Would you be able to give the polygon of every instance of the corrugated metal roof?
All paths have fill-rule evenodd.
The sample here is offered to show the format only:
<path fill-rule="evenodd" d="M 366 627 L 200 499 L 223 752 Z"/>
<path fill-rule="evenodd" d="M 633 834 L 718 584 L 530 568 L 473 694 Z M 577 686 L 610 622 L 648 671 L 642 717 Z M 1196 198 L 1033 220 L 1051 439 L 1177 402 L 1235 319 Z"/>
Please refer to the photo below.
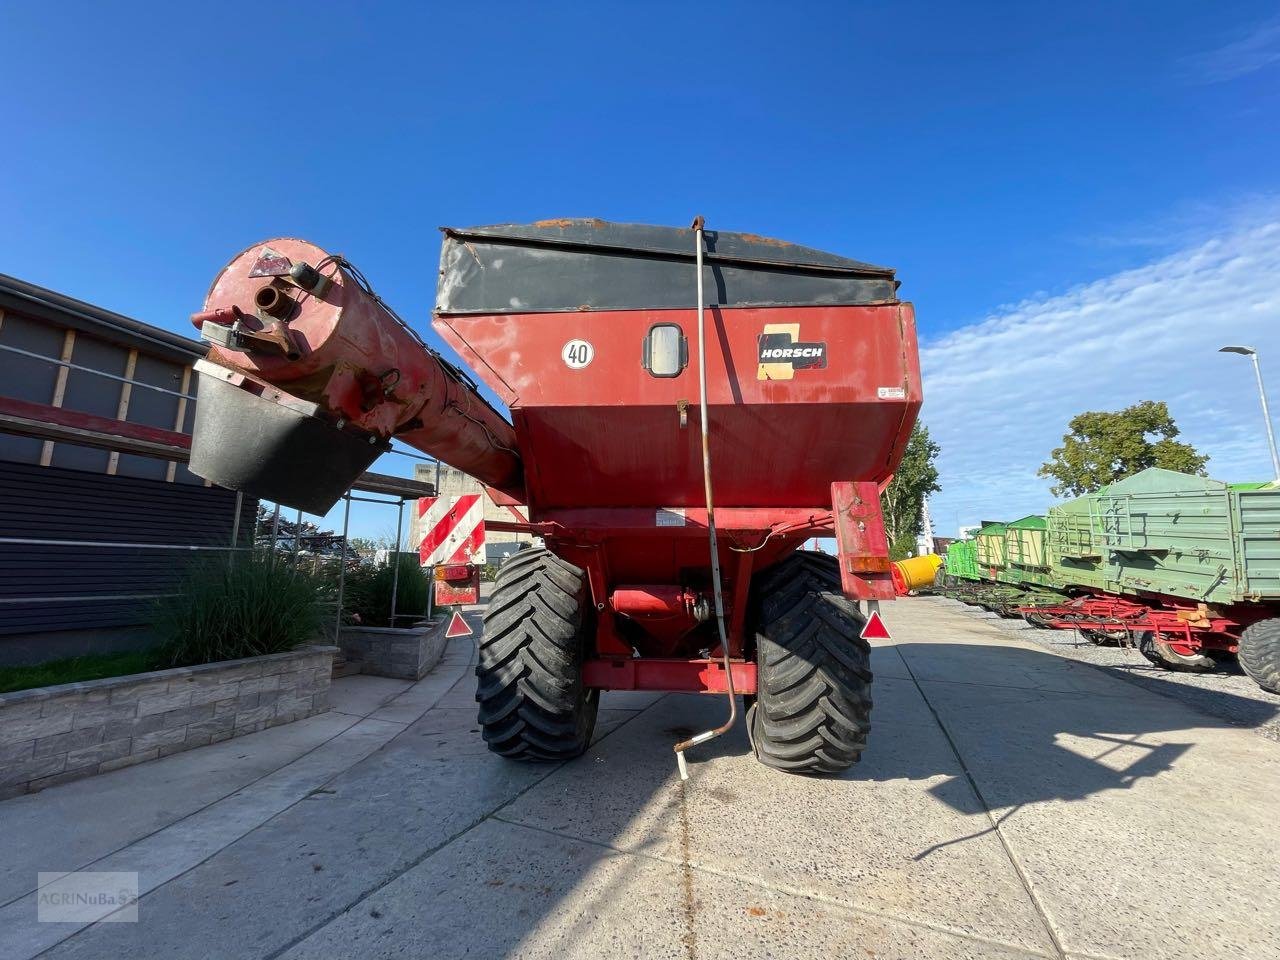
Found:
<path fill-rule="evenodd" d="M 104 340 L 137 348 L 144 353 L 186 364 L 196 358 L 203 357 L 207 351 L 201 343 L 97 306 L 4 274 L 0 274 L 0 308 L 96 334 Z"/>

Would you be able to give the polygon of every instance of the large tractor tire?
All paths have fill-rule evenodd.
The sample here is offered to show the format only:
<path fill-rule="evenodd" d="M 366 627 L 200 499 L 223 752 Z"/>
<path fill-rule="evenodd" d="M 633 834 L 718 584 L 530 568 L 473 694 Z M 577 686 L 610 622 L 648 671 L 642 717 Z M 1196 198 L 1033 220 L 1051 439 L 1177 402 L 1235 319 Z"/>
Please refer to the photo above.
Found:
<path fill-rule="evenodd" d="M 1280 618 L 1271 618 L 1256 622 L 1246 627 L 1241 636 L 1237 655 L 1240 668 L 1263 689 L 1273 693 L 1280 693 Z"/>
<path fill-rule="evenodd" d="M 794 773 L 823 774 L 843 771 L 860 758 L 870 728 L 871 696 L 870 644 L 859 636 L 866 620 L 855 604 L 842 594 L 836 558 L 819 553 L 798 552 L 764 573 L 755 585 L 755 634 L 758 664 L 758 697 L 748 716 L 748 727 L 757 758 L 766 765 Z"/>
<path fill-rule="evenodd" d="M 583 571 L 541 548 L 518 551 L 503 564 L 496 577 L 494 592 L 486 612 L 476 671 L 480 726 L 489 749 L 504 756 L 525 760 L 560 761 L 580 755 L 590 744 L 598 710 L 598 691 L 584 687 L 582 671 L 590 625 L 587 579 Z"/>
<path fill-rule="evenodd" d="M 1216 663 L 1213 658 L 1202 653 L 1181 653 L 1166 641 L 1156 641 L 1153 631 L 1141 631 L 1136 638 L 1137 648 L 1146 659 L 1155 665 L 1171 671 L 1195 673 L 1207 673 L 1216 670 Z"/>

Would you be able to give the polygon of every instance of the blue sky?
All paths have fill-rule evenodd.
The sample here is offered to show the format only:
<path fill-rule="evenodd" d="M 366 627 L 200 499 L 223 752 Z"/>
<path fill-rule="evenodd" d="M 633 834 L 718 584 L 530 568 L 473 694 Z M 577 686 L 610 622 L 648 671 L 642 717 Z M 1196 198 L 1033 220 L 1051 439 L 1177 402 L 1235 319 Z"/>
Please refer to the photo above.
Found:
<path fill-rule="evenodd" d="M 1187 434 L 1230 474 L 1266 475 L 1266 448 L 1255 449 L 1256 397 L 1229 358 L 1200 354 L 1201 338 L 1266 337 L 1275 326 L 1277 197 L 1280 193 L 1280 15 L 1274 3 L 919 4 L 889 2 L 828 4 L 154 4 L 5 4 L 0 7 L 0 107 L 7 122 L 0 154 L 0 270 L 184 333 L 211 277 L 232 253 L 266 235 L 297 234 L 346 253 L 421 330 L 432 308 L 439 226 L 574 215 L 683 225 L 700 212 L 714 228 L 752 230 L 896 267 L 920 320 L 926 360 L 926 420 L 943 443 L 943 492 L 933 503 L 941 531 L 984 515 L 1048 503 L 1034 469 L 1075 412 L 1139 392 L 1170 401 Z M 1190 301 L 1185 337 L 1135 379 L 1149 346 L 1168 340 L 1168 316 Z M 388 513 L 356 509 L 356 532 L 378 533 L 392 525 Z M 1101 311 L 1090 354 L 1076 333 Z M 1019 377 L 1016 364 L 1039 357 L 1051 365 Z M 1248 309 L 1231 307 L 1243 281 Z M 1046 400 L 1043 377 L 1062 389 Z M 997 464 L 993 444 L 1012 453 Z"/>

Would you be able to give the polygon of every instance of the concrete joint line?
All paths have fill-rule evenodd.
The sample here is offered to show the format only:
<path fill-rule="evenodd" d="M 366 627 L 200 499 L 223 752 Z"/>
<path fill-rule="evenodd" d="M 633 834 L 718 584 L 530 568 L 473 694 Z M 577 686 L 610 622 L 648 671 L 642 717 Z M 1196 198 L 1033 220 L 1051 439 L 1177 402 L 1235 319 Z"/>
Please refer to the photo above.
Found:
<path fill-rule="evenodd" d="M 825 895 L 782 884 L 775 884 L 763 880 L 725 872 L 713 866 L 687 864 L 683 861 L 639 850 L 622 849 L 607 843 L 503 818 L 494 813 L 489 818 L 507 825 L 549 835 L 595 847 L 623 856 L 637 857 L 677 868 L 687 867 L 693 871 L 743 884 L 765 891 L 787 895 L 837 909 L 852 914 L 882 920 L 888 920 L 921 929 L 925 929 L 958 939 L 988 946 L 995 946 L 1030 957 L 1043 958 L 1060 956 L 1039 951 L 1017 944 L 980 936 L 941 925 L 904 917 L 892 913 L 850 904 Z M 1088 955 L 1075 953 L 1072 958 L 1084 958 Z M 1111 958 L 1089 958 L 1089 960 L 1111 960 Z"/>
<path fill-rule="evenodd" d="M 275 960 L 369 898 L 424 862 L 436 853 L 458 840 L 486 821 L 496 819 L 495 815 L 558 772 L 568 761 L 563 761 L 550 766 L 544 775 L 531 782 L 498 807 L 467 824 L 435 846 L 425 851 L 402 869 L 359 893 L 344 906 L 335 910 L 274 951 L 264 956 L 261 960 Z M 611 731 L 595 743 L 601 743 L 651 707 L 662 701 L 663 697 L 621 722 Z M 460 678 L 445 693 L 449 692 L 464 678 Z"/>
<path fill-rule="evenodd" d="M 385 724 L 395 730 L 383 743 L 286 806 L 278 810 L 266 819 L 250 827 L 233 840 L 150 889 L 142 891 L 140 899 L 194 870 L 254 831 L 270 823 L 318 791 L 323 789 L 354 766 L 379 752 L 400 735 L 408 725 L 399 722 L 373 719 L 371 714 L 384 708 L 388 704 L 381 704 L 368 714 L 358 717 L 352 714 L 342 713 L 343 717 L 352 717 L 353 721 L 337 733 L 299 755 L 289 762 L 212 801 L 187 815 L 117 848 L 78 868 L 82 870 L 115 856 L 200 814 L 251 789 L 262 781 L 297 763 L 323 747 L 341 738 L 361 723 Z M 94 925 L 88 924 L 71 932 L 36 955 L 41 956 L 58 945 L 72 939 Z M 418 716 L 425 715 L 466 676 L 465 664 L 459 677 Z M 0 909 L 32 894 L 31 890 L 22 896 L 0 905 Z"/>
<path fill-rule="evenodd" d="M 269 771 L 235 789 L 212 800 L 182 817 L 152 831 L 135 838 L 129 842 L 75 868 L 75 870 L 86 870 L 101 862 L 190 819 L 231 798 L 249 789 L 288 766 L 301 760 L 350 731 L 358 721 L 354 721 L 332 736 L 318 743 L 286 764 Z M 30 888 L 22 894 L 0 904 L 0 909 L 7 907 L 32 894 L 37 888 Z"/>
<path fill-rule="evenodd" d="M 981 804 L 992 833 L 999 841 L 1008 861 L 1015 872 L 1055 949 L 1058 959 L 1066 960 L 1067 953 L 1053 925 L 1046 909 L 1035 893 L 1029 878 L 1015 855 L 1000 827 L 1000 821 L 995 817 L 976 780 L 964 760 L 952 736 L 902 652 L 896 648 L 899 658 L 948 745 L 975 796 Z"/>

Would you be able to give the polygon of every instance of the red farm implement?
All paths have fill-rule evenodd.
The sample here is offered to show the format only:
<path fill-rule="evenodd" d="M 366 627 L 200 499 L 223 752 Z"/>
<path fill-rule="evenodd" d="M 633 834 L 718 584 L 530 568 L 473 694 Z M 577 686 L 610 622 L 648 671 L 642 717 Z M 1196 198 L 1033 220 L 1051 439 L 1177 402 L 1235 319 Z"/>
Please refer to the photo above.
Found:
<path fill-rule="evenodd" d="M 1200 603 L 1180 602 L 1168 598 L 1147 601 L 1102 594 L 1081 597 L 1059 604 L 1037 604 L 1019 607 L 1019 611 L 1029 623 L 1055 629 L 1076 630 L 1094 643 L 1114 642 L 1135 646 L 1148 660 L 1164 668 L 1189 671 L 1213 669 L 1213 656 L 1237 653 L 1241 633 L 1248 625 L 1272 615 L 1266 608 L 1242 604 L 1219 608 Z"/>
<path fill-rule="evenodd" d="M 478 657 L 480 723 L 491 750 L 513 757 L 563 760 L 588 745 L 602 688 L 745 694 L 756 755 L 774 767 L 807 772 L 838 771 L 859 757 L 869 725 L 869 651 L 862 629 L 876 603 L 895 597 L 878 495 L 898 464 L 922 400 L 913 316 L 890 270 L 755 235 L 574 220 L 444 230 L 434 329 L 510 412 L 510 420 L 484 399 L 472 378 L 427 347 L 347 261 L 300 240 L 276 239 L 246 249 L 219 275 L 195 321 L 213 349 L 203 365 L 191 469 L 216 483 L 322 513 L 395 437 L 478 477 L 498 504 L 520 508 L 525 520 L 489 525 L 542 536 L 546 548 L 519 551 L 500 568 Z M 814 537 L 834 536 L 836 557 L 799 550 Z"/>

